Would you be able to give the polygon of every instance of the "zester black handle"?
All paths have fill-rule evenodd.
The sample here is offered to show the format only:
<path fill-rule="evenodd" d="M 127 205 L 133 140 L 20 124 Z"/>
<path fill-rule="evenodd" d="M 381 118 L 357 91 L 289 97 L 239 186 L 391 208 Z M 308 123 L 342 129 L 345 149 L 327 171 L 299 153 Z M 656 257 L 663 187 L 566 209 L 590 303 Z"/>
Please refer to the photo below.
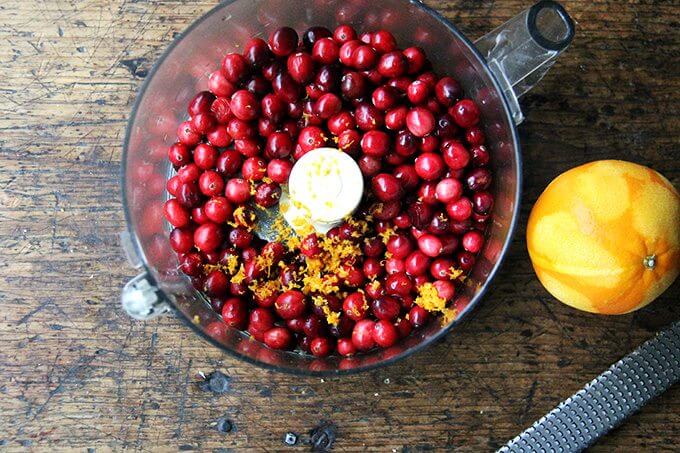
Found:
<path fill-rule="evenodd" d="M 498 451 L 503 452 L 577 452 L 583 450 L 609 431 L 617 426 L 652 399 L 668 389 L 680 379 L 680 321 L 678 321 L 616 363 L 578 392 L 563 402 Z"/>

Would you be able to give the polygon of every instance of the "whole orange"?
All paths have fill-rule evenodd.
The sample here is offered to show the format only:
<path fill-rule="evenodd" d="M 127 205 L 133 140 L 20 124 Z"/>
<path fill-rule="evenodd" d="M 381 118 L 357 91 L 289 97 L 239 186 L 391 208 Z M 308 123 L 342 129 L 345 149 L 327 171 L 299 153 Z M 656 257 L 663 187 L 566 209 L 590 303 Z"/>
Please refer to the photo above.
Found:
<path fill-rule="evenodd" d="M 672 284 L 680 270 L 680 195 L 668 180 L 652 169 L 633 163 L 614 160 L 604 160 L 583 165 L 565 172 L 552 181 L 541 195 L 532 209 L 527 228 L 527 246 L 534 269 L 543 286 L 555 297 L 567 305 L 590 312 L 606 314 L 622 314 L 641 308 L 655 299 Z"/>

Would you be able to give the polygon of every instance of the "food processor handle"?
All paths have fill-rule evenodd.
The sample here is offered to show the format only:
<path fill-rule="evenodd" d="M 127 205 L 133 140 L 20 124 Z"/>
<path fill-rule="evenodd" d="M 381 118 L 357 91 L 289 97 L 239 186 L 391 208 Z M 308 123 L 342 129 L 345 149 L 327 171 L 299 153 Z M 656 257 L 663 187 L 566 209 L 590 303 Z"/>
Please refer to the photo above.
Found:
<path fill-rule="evenodd" d="M 515 123 L 520 124 L 524 118 L 517 100 L 538 83 L 559 56 L 569 45 L 574 37 L 575 29 L 574 22 L 561 4 L 551 0 L 542 0 L 476 41 L 475 45 L 485 58 L 491 70 L 496 77 L 510 105 Z"/>

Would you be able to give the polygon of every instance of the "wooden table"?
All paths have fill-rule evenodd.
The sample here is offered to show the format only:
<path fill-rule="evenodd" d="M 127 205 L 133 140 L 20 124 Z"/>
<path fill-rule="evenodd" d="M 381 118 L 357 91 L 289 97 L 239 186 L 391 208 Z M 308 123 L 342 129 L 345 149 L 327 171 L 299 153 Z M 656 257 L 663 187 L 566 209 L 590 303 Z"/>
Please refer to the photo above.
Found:
<path fill-rule="evenodd" d="M 541 84 L 522 101 L 527 119 L 520 129 L 525 161 L 525 190 L 520 227 L 504 267 L 474 318 L 443 343 L 391 367 L 343 379 L 302 378 L 265 371 L 230 358 L 203 342 L 172 316 L 145 323 L 131 321 L 119 308 L 119 288 L 134 274 L 122 256 L 117 234 L 125 228 L 119 195 L 119 170 L 123 131 L 137 89 L 153 62 L 176 34 L 217 2 L 207 1 L 4 0 L 0 8 L 0 320 L 0 449 L 153 449 L 221 451 L 235 447 L 281 451 L 286 431 L 298 433 L 301 439 L 323 418 L 338 426 L 337 450 L 421 451 L 430 449 L 491 450 L 500 446 L 680 314 L 678 282 L 652 305 L 631 315 L 605 318 L 578 312 L 554 301 L 538 282 L 528 262 L 523 229 L 531 205 L 552 177 L 577 164 L 601 158 L 622 158 L 654 167 L 680 188 L 679 144 L 678 6 L 666 1 L 564 0 L 577 23 L 577 39 Z M 594 450 L 649 451 L 677 448 L 680 443 L 680 388 L 676 386 L 602 440 Z M 529 1 L 510 0 L 456 1 L 427 0 L 471 37 L 479 36 L 530 5 Z M 198 389 L 196 374 L 220 369 L 232 378 L 231 391 L 219 397 Z M 235 431 L 225 435 L 216 430 L 215 421 L 223 415 L 234 421 Z"/>

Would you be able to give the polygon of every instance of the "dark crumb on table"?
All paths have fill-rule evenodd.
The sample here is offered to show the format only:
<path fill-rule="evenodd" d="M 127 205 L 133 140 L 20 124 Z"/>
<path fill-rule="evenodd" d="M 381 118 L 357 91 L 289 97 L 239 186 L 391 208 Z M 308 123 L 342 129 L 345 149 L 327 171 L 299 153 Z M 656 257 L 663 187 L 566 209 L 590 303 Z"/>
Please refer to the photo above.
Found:
<path fill-rule="evenodd" d="M 331 450 L 337 435 L 337 427 L 333 422 L 327 421 L 322 421 L 321 423 L 310 431 L 310 438 L 309 442 L 311 446 L 312 451 L 317 452 L 326 452 Z"/>
<path fill-rule="evenodd" d="M 199 388 L 204 391 L 208 391 L 212 392 L 216 394 L 222 394 L 228 392 L 230 389 L 230 382 L 231 378 L 223 373 L 219 371 L 215 371 L 205 376 L 204 380 L 198 383 Z"/>

